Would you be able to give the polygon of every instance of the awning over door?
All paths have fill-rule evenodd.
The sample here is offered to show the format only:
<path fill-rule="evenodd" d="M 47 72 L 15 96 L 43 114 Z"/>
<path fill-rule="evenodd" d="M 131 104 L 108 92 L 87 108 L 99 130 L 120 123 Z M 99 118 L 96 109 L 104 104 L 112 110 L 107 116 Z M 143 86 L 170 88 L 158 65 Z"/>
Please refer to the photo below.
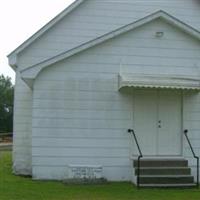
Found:
<path fill-rule="evenodd" d="M 125 87 L 147 88 L 158 88 L 173 89 L 192 90 L 200 90 L 200 79 L 191 78 L 183 77 L 171 77 L 163 76 L 143 75 L 134 75 L 124 74 L 120 74 L 119 77 L 119 90 Z"/>

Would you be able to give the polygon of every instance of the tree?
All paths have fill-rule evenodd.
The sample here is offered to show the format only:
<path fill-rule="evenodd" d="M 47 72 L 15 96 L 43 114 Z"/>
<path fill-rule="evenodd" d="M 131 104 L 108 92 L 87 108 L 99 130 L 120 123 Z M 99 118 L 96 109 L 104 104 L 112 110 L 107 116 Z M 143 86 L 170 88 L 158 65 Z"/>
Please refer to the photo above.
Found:
<path fill-rule="evenodd" d="M 13 129 L 13 107 L 14 91 L 14 87 L 11 81 L 11 78 L 7 77 L 3 76 L 5 75 L 0 75 L 0 133 L 4 132 L 5 133 L 11 133 Z"/>

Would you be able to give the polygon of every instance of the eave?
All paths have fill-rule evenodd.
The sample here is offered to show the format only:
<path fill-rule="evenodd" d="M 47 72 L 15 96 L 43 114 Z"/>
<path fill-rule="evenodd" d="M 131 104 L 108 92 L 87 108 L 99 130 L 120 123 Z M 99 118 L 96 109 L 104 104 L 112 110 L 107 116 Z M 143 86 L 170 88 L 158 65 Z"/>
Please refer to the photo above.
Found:
<path fill-rule="evenodd" d="M 9 59 L 10 61 L 10 57 L 15 56 L 25 49 L 27 47 L 33 43 L 34 41 L 40 37 L 51 28 L 62 19 L 67 15 L 70 13 L 81 4 L 84 0 L 77 0 L 74 2 L 59 14 L 48 23 L 44 26 L 38 31 L 24 42 L 18 47 L 14 50 L 8 55 L 7 56 Z"/>

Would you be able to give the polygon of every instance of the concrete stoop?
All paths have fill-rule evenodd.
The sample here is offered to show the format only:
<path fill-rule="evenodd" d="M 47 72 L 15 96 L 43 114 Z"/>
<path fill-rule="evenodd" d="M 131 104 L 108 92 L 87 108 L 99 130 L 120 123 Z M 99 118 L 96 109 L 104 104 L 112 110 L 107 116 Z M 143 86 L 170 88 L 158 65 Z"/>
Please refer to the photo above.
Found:
<path fill-rule="evenodd" d="M 195 187 L 196 185 L 194 182 L 194 178 L 191 174 L 191 170 L 188 165 L 188 161 L 184 159 L 142 159 L 140 162 L 140 187 L 151 188 L 156 187 L 161 188 L 159 187 L 172 188 L 184 188 Z M 137 166 L 137 160 L 134 160 L 133 165 L 135 169 L 135 175 L 137 176 L 138 171 Z"/>

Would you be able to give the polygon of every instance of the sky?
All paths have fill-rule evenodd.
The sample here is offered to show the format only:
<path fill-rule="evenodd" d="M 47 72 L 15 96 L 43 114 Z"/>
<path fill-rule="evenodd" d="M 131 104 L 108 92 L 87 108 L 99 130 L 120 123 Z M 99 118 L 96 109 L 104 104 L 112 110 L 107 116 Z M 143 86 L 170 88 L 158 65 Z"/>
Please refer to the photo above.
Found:
<path fill-rule="evenodd" d="M 12 78 L 12 82 L 14 83 L 15 77 L 15 73 L 12 69 L 8 64 L 7 55 L 16 48 L 48 22 L 68 6 L 75 0 L 72 0 L 24 0 L 0 0 L 0 22 L 1 26 L 0 33 L 0 74 L 3 74 Z"/>

